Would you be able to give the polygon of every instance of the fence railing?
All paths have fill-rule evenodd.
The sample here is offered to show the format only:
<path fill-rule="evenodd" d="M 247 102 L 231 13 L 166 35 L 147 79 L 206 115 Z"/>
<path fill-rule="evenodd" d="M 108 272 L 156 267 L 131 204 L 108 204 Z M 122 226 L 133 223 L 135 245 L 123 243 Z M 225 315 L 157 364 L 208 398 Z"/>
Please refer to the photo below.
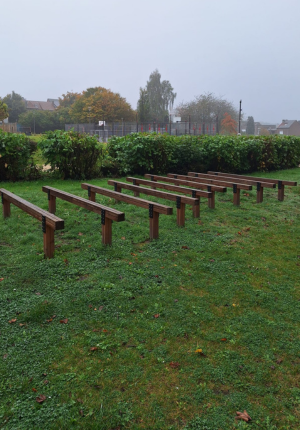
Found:
<path fill-rule="evenodd" d="M 132 133 L 139 132 L 147 132 L 166 133 L 179 136 L 184 135 L 214 135 L 219 132 L 217 123 L 201 123 L 185 121 L 172 123 L 172 122 L 165 123 L 151 122 L 144 123 L 130 122 L 119 122 L 105 123 L 105 125 L 85 124 L 65 124 L 65 130 L 67 131 L 71 129 L 81 133 L 87 133 L 91 135 L 96 135 L 100 141 L 105 142 L 112 136 L 125 136 Z"/>

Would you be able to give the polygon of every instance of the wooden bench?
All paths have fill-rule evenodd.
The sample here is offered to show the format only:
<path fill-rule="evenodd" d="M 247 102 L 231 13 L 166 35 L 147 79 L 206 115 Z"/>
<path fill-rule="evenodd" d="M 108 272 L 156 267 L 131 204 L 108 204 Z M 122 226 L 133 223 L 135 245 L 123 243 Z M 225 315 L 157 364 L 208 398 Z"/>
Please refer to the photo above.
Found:
<path fill-rule="evenodd" d="M 139 197 L 140 193 L 153 196 L 164 199 L 174 201 L 176 202 L 177 214 L 177 226 L 185 226 L 185 208 L 186 204 L 191 205 L 194 211 L 195 206 L 199 207 L 199 199 L 190 197 L 182 196 L 166 192 L 150 189 L 145 187 L 141 187 L 136 185 L 132 185 L 127 183 L 119 182 L 112 180 L 108 180 L 108 184 L 114 186 L 115 191 L 119 192 L 123 189 L 129 190 L 135 192 L 135 197 Z"/>
<path fill-rule="evenodd" d="M 145 200 L 135 197 L 123 194 L 117 191 L 112 191 L 108 189 L 92 185 L 92 184 L 83 183 L 81 186 L 84 189 L 88 190 L 89 199 L 94 202 L 96 193 L 109 197 L 113 198 L 118 201 L 122 201 L 140 207 L 144 208 L 149 210 L 150 240 L 159 238 L 159 214 L 172 215 L 173 211 L 171 207 L 163 205 L 153 202 Z"/>
<path fill-rule="evenodd" d="M 171 184 L 156 182 L 151 181 L 144 179 L 130 177 L 125 178 L 128 182 L 132 182 L 136 186 L 143 185 L 151 187 L 153 189 L 159 188 L 174 192 L 175 193 L 179 193 L 191 195 L 193 198 L 197 198 L 199 201 L 199 205 L 193 206 L 193 216 L 198 219 L 200 215 L 200 197 L 208 198 L 209 199 L 213 197 L 213 192 L 209 191 L 205 191 L 197 189 L 193 189 Z M 135 196 L 138 196 L 138 192 L 136 192 Z"/>
<path fill-rule="evenodd" d="M 43 239 L 44 247 L 44 254 L 45 258 L 53 258 L 55 246 L 54 245 L 54 231 L 64 229 L 64 220 L 42 209 L 6 190 L 1 187 L 0 191 L 2 199 L 3 209 L 3 214 L 4 218 L 9 217 L 11 213 L 10 208 L 10 204 L 13 204 L 25 212 L 42 222 Z"/>
<path fill-rule="evenodd" d="M 240 184 L 247 184 L 252 186 L 256 186 L 257 194 L 257 200 L 256 198 L 257 203 L 261 203 L 263 200 L 263 189 L 266 188 L 276 188 L 276 184 L 272 183 L 265 182 L 252 180 L 251 178 L 247 179 L 242 179 L 239 177 L 235 178 L 228 176 L 223 176 L 219 178 L 222 181 L 231 180 L 231 183 L 232 182 L 236 180 Z M 202 180 L 202 178 L 212 179 L 215 180 L 217 175 L 200 173 L 192 172 L 188 172 L 188 176 L 192 177 L 196 176 Z"/>
<path fill-rule="evenodd" d="M 210 208 L 214 208 L 215 206 L 215 192 L 226 192 L 228 188 L 215 185 L 213 185 L 205 183 L 201 183 L 193 181 L 186 180 L 168 177 L 161 176 L 157 175 L 145 174 L 144 176 L 154 182 L 159 181 L 167 182 L 170 183 L 178 185 L 183 185 L 191 187 L 198 189 L 204 189 L 212 193 L 212 197 L 208 199 L 208 207 Z M 153 188 L 155 187 L 153 184 Z"/>
<path fill-rule="evenodd" d="M 284 186 L 297 186 L 297 182 L 291 181 L 278 180 L 278 179 L 265 178 L 250 176 L 233 174 L 229 174 L 220 172 L 209 171 L 208 174 L 209 174 L 222 177 L 234 178 L 251 180 L 261 182 L 267 183 L 274 184 L 278 186 L 278 200 L 283 202 L 284 198 Z"/>
<path fill-rule="evenodd" d="M 241 189 L 248 190 L 252 190 L 252 186 L 250 185 L 245 184 L 235 183 L 231 181 L 221 180 L 211 179 L 203 177 L 198 177 L 198 173 L 195 173 L 195 176 L 179 175 L 170 173 L 167 177 L 175 177 L 180 179 L 180 178 L 188 180 L 198 181 L 202 183 L 211 184 L 229 187 L 232 187 L 233 191 L 233 204 L 238 206 L 239 204 L 240 206 L 240 191 Z"/>
<path fill-rule="evenodd" d="M 49 211 L 54 214 L 56 211 L 56 198 L 59 198 L 68 202 L 74 204 L 83 208 L 101 215 L 102 235 L 102 243 L 106 245 L 112 245 L 112 221 L 120 222 L 125 220 L 125 215 L 124 213 L 100 204 L 95 203 L 83 198 L 60 190 L 47 186 L 43 186 L 41 191 L 48 193 Z"/>

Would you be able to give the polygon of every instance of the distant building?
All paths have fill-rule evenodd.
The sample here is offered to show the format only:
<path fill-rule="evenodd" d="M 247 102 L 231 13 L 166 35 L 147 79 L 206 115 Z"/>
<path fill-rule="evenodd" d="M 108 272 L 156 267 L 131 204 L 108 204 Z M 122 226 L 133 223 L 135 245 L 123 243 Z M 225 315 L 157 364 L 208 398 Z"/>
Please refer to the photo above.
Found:
<path fill-rule="evenodd" d="M 296 136 L 300 136 L 300 121 L 294 120 L 282 120 L 282 123 L 278 126 L 276 130 L 276 134 L 283 135 L 287 135 L 291 136 L 292 135 Z"/>
<path fill-rule="evenodd" d="M 270 133 L 268 134 L 276 134 L 276 129 L 277 125 L 264 122 L 256 122 L 254 123 L 255 127 L 255 135 L 260 135 L 262 134 L 262 130 L 266 130 Z"/>
<path fill-rule="evenodd" d="M 181 120 L 181 118 L 178 113 L 176 109 L 171 109 L 169 113 L 170 117 L 170 122 L 174 123 L 182 121 Z"/>
<path fill-rule="evenodd" d="M 26 108 L 29 110 L 35 110 L 50 111 L 54 111 L 59 105 L 59 100 L 57 99 L 47 99 L 47 101 L 39 101 L 25 100 Z"/>

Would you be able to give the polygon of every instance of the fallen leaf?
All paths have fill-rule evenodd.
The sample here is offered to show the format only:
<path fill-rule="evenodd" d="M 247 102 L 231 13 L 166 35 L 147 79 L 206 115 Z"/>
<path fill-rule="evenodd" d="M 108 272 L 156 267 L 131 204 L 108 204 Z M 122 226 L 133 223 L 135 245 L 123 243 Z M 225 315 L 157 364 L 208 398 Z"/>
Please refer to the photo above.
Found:
<path fill-rule="evenodd" d="M 236 412 L 237 416 L 235 418 L 236 420 L 240 420 L 240 419 L 246 422 L 251 421 L 251 418 L 246 411 L 245 409 L 244 412 L 240 412 L 238 411 Z"/>
<path fill-rule="evenodd" d="M 44 402 L 46 400 L 46 396 L 44 395 L 39 395 L 36 399 L 37 402 L 40 403 Z"/>
<path fill-rule="evenodd" d="M 126 240 L 125 239 L 124 235 L 123 237 L 121 237 L 122 240 Z"/>
<path fill-rule="evenodd" d="M 65 257 L 64 262 L 67 266 L 69 263 L 68 259 L 66 258 Z"/>
<path fill-rule="evenodd" d="M 89 308 L 93 308 L 93 305 L 89 304 Z"/>
<path fill-rule="evenodd" d="M 227 341 L 227 338 L 222 338 L 221 341 Z"/>
<path fill-rule="evenodd" d="M 4 278 L 0 278 L 0 282 L 4 280 Z"/>
<path fill-rule="evenodd" d="M 174 369 L 175 369 L 179 368 L 180 364 L 177 362 L 173 362 L 173 361 L 169 363 L 169 366 Z"/>
<path fill-rule="evenodd" d="M 79 411 L 79 414 L 82 416 L 84 416 L 84 413 L 82 409 Z"/>
<path fill-rule="evenodd" d="M 84 234 L 80 232 L 79 231 L 78 235 L 81 236 Z"/>
<path fill-rule="evenodd" d="M 18 320 L 16 319 L 12 319 L 8 321 L 10 324 L 14 323 Z"/>
<path fill-rule="evenodd" d="M 249 193 L 245 193 L 242 195 L 249 197 L 251 195 Z"/>
<path fill-rule="evenodd" d="M 39 296 L 42 294 L 39 292 L 34 293 Z"/>
<path fill-rule="evenodd" d="M 98 347 L 91 347 L 90 350 L 93 351 L 98 350 Z"/>
<path fill-rule="evenodd" d="M 46 385 L 50 382 L 48 380 L 44 380 L 43 384 L 44 383 Z"/>
<path fill-rule="evenodd" d="M 78 401 L 76 402 L 83 403 L 83 400 L 79 398 L 75 399 Z"/>
<path fill-rule="evenodd" d="M 281 364 L 283 361 L 283 359 L 279 358 L 276 362 L 277 364 Z"/>
<path fill-rule="evenodd" d="M 64 319 L 59 321 L 61 322 L 59 323 L 66 324 L 68 323 L 68 319 Z"/>
<path fill-rule="evenodd" d="M 51 318 L 48 320 L 46 321 L 49 323 L 53 321 L 53 319 Z"/>
<path fill-rule="evenodd" d="M 102 311 L 102 310 L 104 307 L 105 306 L 100 306 L 98 310 L 101 311 Z"/>
<path fill-rule="evenodd" d="M 19 325 L 20 327 L 25 326 L 27 325 L 24 323 L 20 323 Z"/>
<path fill-rule="evenodd" d="M 243 234 L 239 231 L 238 234 L 241 235 Z"/>
<path fill-rule="evenodd" d="M 191 249 L 187 246 L 182 246 L 182 249 Z"/>
<path fill-rule="evenodd" d="M 156 318 L 159 318 L 160 314 L 156 314 L 152 317 Z"/>
<path fill-rule="evenodd" d="M 5 354 L 3 357 L 3 359 L 6 359 L 8 356 L 8 354 Z"/>
<path fill-rule="evenodd" d="M 109 330 L 103 329 L 103 332 L 107 332 Z"/>

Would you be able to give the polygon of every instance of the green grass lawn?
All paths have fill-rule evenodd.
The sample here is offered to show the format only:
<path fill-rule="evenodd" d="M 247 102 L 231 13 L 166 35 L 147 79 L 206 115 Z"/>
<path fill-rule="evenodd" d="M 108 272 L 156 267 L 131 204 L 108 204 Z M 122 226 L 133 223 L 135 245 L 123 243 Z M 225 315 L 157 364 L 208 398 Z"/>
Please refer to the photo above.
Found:
<path fill-rule="evenodd" d="M 300 411 L 300 224 L 299 187 L 286 187 L 284 203 L 277 200 L 277 189 L 264 189 L 264 203 L 256 204 L 256 191 L 241 193 L 241 207 L 232 206 L 232 190 L 216 196 L 216 210 L 208 209 L 206 199 L 201 199 L 201 219 L 192 219 L 192 211 L 187 207 L 185 228 L 176 227 L 176 209 L 172 201 L 158 201 L 174 207 L 174 216 L 160 216 L 160 238 L 150 243 L 148 211 L 97 195 L 97 201 L 125 212 L 126 221 L 113 224 L 113 247 L 104 247 L 101 243 L 101 220 L 98 215 L 57 199 L 57 215 L 65 220 L 65 229 L 55 233 L 56 254 L 54 259 L 44 261 L 42 230 L 39 222 L 12 205 L 10 219 L 0 218 L 0 429 L 161 429 L 210 430 L 247 429 L 299 429 Z M 42 185 L 49 185 L 84 197 L 88 194 L 80 188 L 80 181 L 63 181 L 46 178 L 34 182 L 4 183 L 0 185 L 46 210 L 48 206 L 47 195 L 41 191 Z M 300 168 L 258 175 L 300 182 Z M 235 420 L 236 412 L 245 409 L 252 418 L 251 423 Z M 109 188 L 105 179 L 88 181 Z M 41 395 L 47 397 L 42 404 L 35 400 Z M 156 199 L 142 195 L 146 200 Z"/>

